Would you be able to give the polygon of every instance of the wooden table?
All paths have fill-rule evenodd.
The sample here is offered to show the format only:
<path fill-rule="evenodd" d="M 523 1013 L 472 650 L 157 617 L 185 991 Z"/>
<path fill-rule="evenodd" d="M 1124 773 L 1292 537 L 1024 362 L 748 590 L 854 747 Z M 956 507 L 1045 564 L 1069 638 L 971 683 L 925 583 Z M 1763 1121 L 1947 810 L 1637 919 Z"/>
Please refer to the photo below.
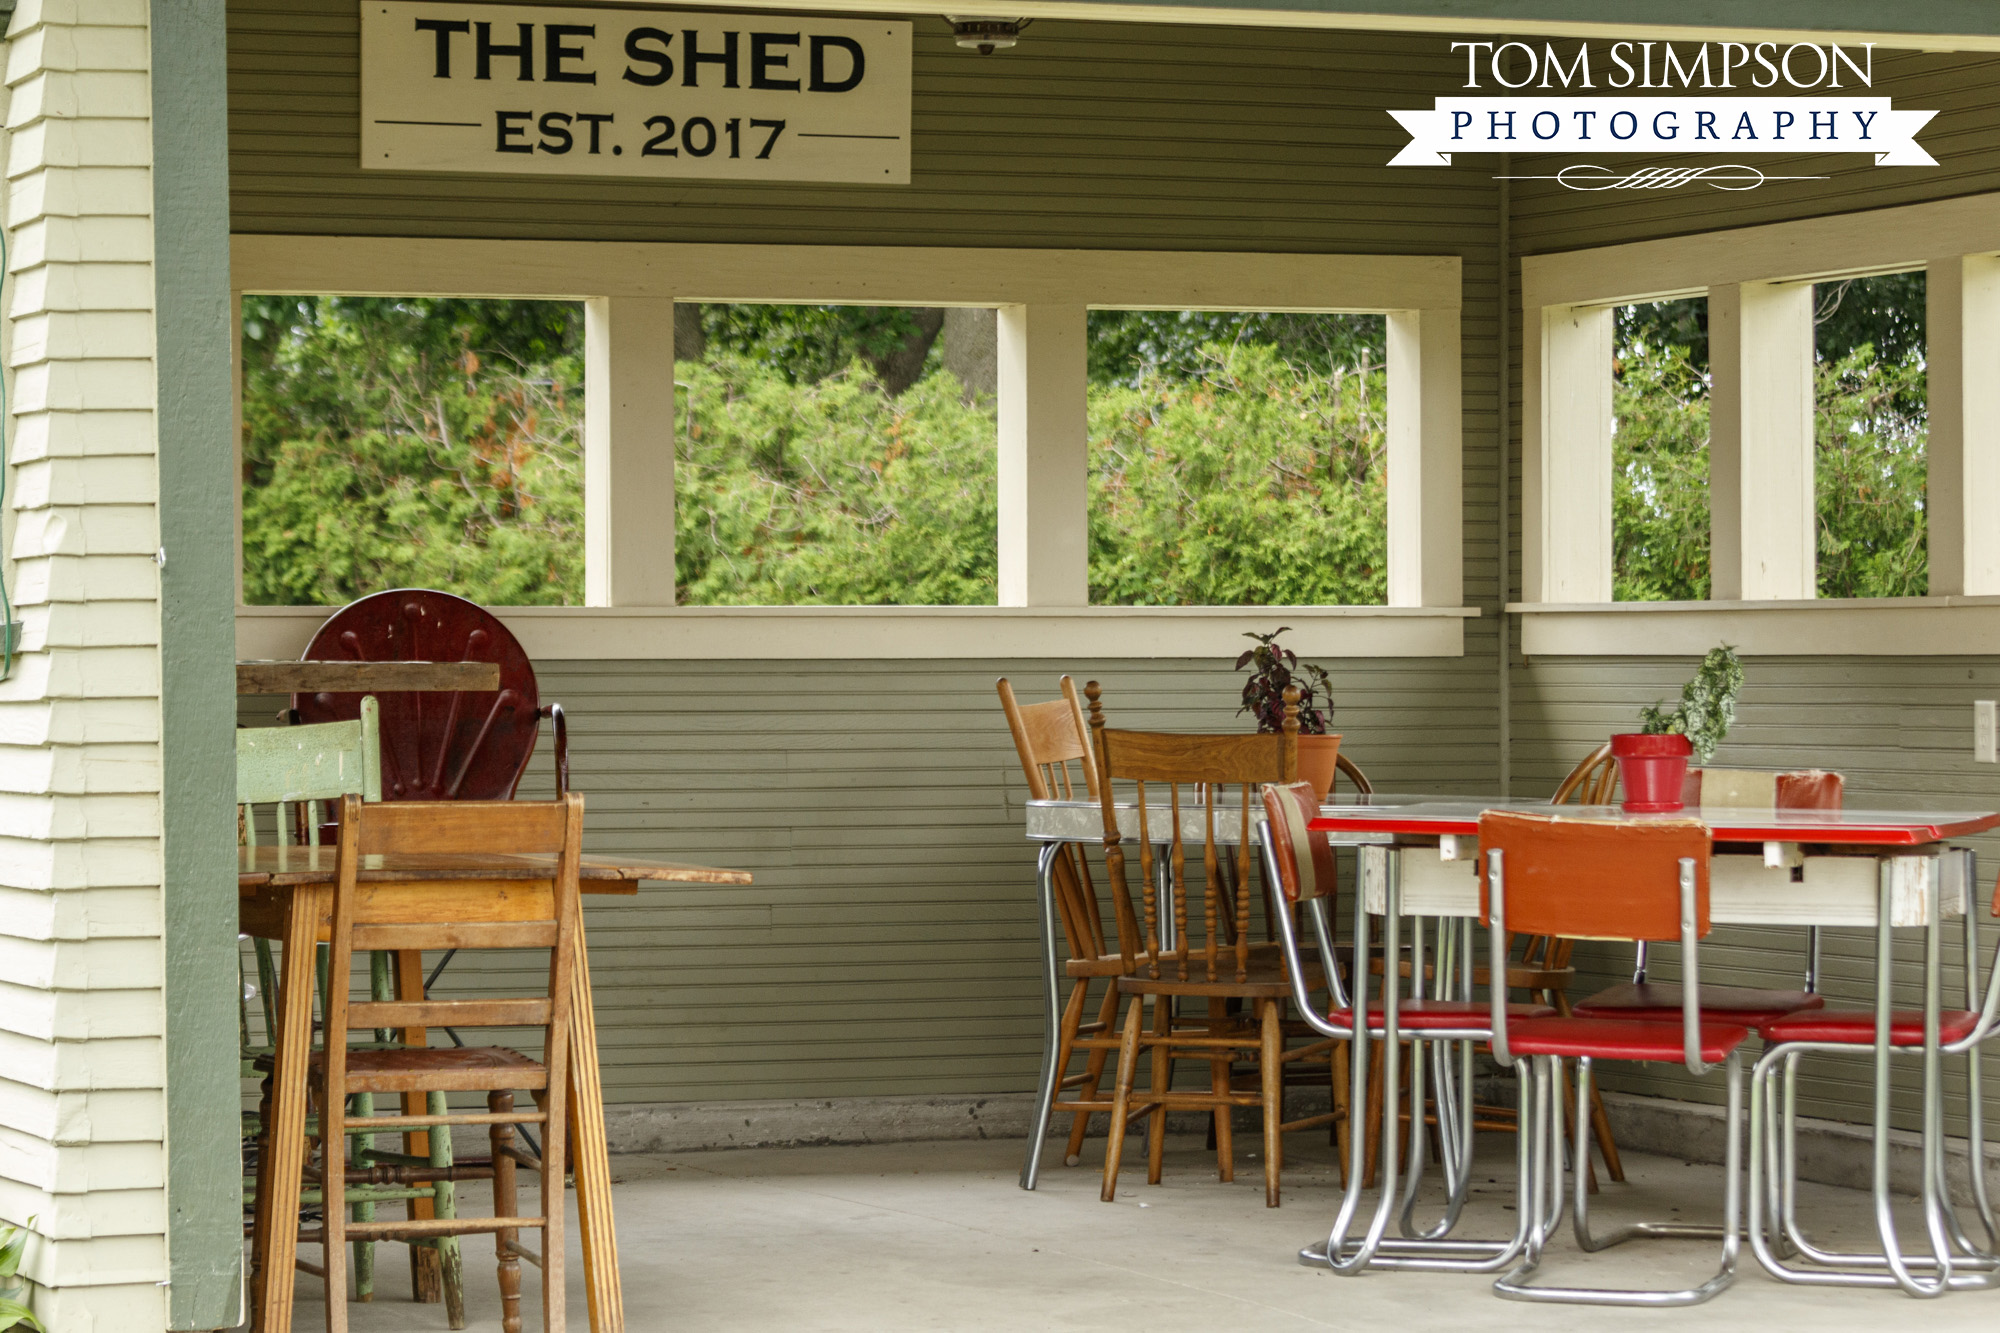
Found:
<path fill-rule="evenodd" d="M 239 848 L 239 929 L 283 943 L 275 1042 L 278 1069 L 296 1068 L 300 1076 L 273 1079 L 272 1124 L 303 1126 L 306 1110 L 305 1054 L 310 1048 L 315 944 L 329 938 L 337 865 L 333 846 Z M 467 919 L 497 920 L 509 910 L 547 915 L 553 857 L 496 855 L 370 855 L 358 871 L 357 923 L 412 920 L 411 903 L 420 899 L 430 920 L 463 912 Z M 587 951 L 579 931 L 572 1002 L 570 1099 L 578 1215 L 591 1328 L 596 1333 L 623 1333 L 622 1297 L 610 1195 L 610 1178 Z M 748 885 L 750 873 L 629 857 L 583 856 L 580 887 L 585 894 L 635 895 L 641 882 Z M 261 1261 L 252 1298 L 252 1326 L 264 1333 L 289 1331 L 295 1282 L 296 1226 L 260 1227 Z M 270 1198 L 259 1201 L 260 1213 L 272 1220 L 297 1216 L 304 1136 L 271 1134 Z M 399 955 L 396 961 L 396 984 L 404 995 L 422 994 L 422 958 Z"/>
<path fill-rule="evenodd" d="M 237 694 L 386 693 L 413 692 L 489 692 L 499 689 L 499 665 L 491 662 L 365 661 L 310 660 L 300 661 L 251 661 L 236 663 Z"/>

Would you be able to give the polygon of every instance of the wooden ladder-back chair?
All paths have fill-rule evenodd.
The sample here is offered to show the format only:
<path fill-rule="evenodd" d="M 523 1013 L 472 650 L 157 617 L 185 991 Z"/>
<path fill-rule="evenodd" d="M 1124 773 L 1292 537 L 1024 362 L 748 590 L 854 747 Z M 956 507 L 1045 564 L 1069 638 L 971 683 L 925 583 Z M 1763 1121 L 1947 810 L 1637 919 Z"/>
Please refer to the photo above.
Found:
<path fill-rule="evenodd" d="M 1099 1094 L 1105 1065 L 1118 1046 L 1117 1017 L 1122 994 L 1108 981 L 1127 969 L 1124 959 L 1106 936 L 1100 902 L 1081 848 L 1065 844 L 1058 848 L 1050 868 L 1051 883 L 1068 954 L 1064 972 L 1073 985 L 1059 1019 L 1057 1078 L 1049 1112 L 1074 1114 L 1064 1161 L 1073 1167 L 1078 1161 L 1092 1112 L 1110 1112 L 1112 1100 Z M 1099 779 L 1083 709 L 1071 676 L 1060 677 L 1061 699 L 1020 705 L 1007 678 L 997 679 L 996 688 L 1014 740 L 1032 800 L 1099 798 Z M 1095 1020 L 1084 1022 L 1092 982 L 1104 985 Z M 1086 1068 L 1072 1075 L 1068 1066 L 1078 1051 L 1087 1052 Z"/>
<path fill-rule="evenodd" d="M 1283 1064 L 1325 1059 L 1332 1075 L 1332 1041 L 1287 1051 L 1281 1025 L 1292 982 L 1274 945 L 1252 947 L 1249 892 L 1225 893 L 1224 859 L 1234 861 L 1234 883 L 1250 885 L 1255 852 L 1255 824 L 1262 818 L 1260 783 L 1292 781 L 1296 774 L 1297 693 L 1288 692 L 1285 730 L 1279 734 L 1193 735 L 1114 730 L 1105 725 L 1099 685 L 1086 685 L 1104 816 L 1106 864 L 1121 959 L 1125 968 L 1114 984 L 1129 1000 L 1121 1039 L 1101 1198 L 1114 1200 L 1124 1138 L 1130 1121 L 1148 1116 L 1148 1182 L 1160 1181 L 1167 1112 L 1180 1109 L 1206 1110 L 1213 1116 L 1220 1179 L 1233 1180 L 1232 1110 L 1239 1105 L 1262 1108 L 1267 1206 L 1278 1207 L 1283 1131 L 1331 1123 L 1331 1114 L 1282 1122 Z M 1122 779 L 1135 783 L 1142 910 L 1133 909 L 1113 786 Z M 1191 913 L 1186 846 L 1189 817 L 1200 818 L 1202 883 L 1200 920 Z M 1172 1063 L 1182 1055 L 1206 1060 L 1211 1081 L 1207 1090 L 1173 1090 Z M 1237 1091 L 1230 1068 L 1237 1057 L 1257 1059 L 1260 1077 L 1256 1091 Z M 1176 1022 L 1176 1000 L 1207 999 L 1206 1020 Z M 1141 1050 L 1151 1054 L 1151 1087 L 1135 1097 L 1134 1081 Z M 1230 849 L 1216 837 L 1220 820 L 1236 824 L 1237 845 Z M 1151 785 L 1166 787 L 1164 809 L 1153 804 Z M 1145 999 L 1153 1001 L 1152 1029 L 1145 1031 Z M 1156 841 L 1169 847 L 1165 864 L 1157 862 Z M 1251 1007 L 1250 1013 L 1230 1013 L 1231 1001 Z"/>
<path fill-rule="evenodd" d="M 415 1240 L 447 1235 L 494 1235 L 505 1333 L 520 1333 L 520 1259 L 527 1258 L 541 1269 L 544 1330 L 559 1333 L 565 1328 L 565 1201 L 563 1168 L 568 1132 L 569 1027 L 573 969 L 580 930 L 579 869 L 583 798 L 571 793 L 551 802 L 403 802 L 365 806 L 352 796 L 343 801 L 330 942 L 334 975 L 343 975 L 357 948 L 420 952 L 425 948 L 546 951 L 546 986 L 526 997 L 352 1002 L 341 987 L 333 987 L 327 1025 L 330 1035 L 357 1029 L 500 1028 L 540 1030 L 539 1060 L 503 1046 L 351 1050 L 336 1036 L 312 1057 L 311 1082 L 322 1123 L 319 1177 L 330 1182 L 347 1170 L 348 1100 L 359 1094 L 488 1094 L 485 1114 L 394 1116 L 398 1130 L 416 1122 L 441 1135 L 458 1123 L 488 1126 L 492 1164 L 452 1168 L 451 1179 L 492 1178 L 494 1216 L 348 1223 L 337 1208 L 324 1211 L 325 1280 L 329 1333 L 346 1333 L 345 1240 Z M 358 878 L 362 856 L 467 853 L 553 856 L 547 899 L 515 895 L 503 921 L 357 922 L 366 888 Z M 520 1215 L 515 1179 L 517 1165 L 540 1173 L 540 1215 Z M 432 1168 L 393 1165 L 366 1172 L 398 1183 L 436 1177 Z M 527 1123 L 542 1126 L 540 1152 L 532 1155 L 515 1145 L 515 1127 Z M 519 1244 L 524 1229 L 543 1232 L 538 1253 Z M 534 1109 L 516 1108 L 517 1091 L 531 1093 Z"/>

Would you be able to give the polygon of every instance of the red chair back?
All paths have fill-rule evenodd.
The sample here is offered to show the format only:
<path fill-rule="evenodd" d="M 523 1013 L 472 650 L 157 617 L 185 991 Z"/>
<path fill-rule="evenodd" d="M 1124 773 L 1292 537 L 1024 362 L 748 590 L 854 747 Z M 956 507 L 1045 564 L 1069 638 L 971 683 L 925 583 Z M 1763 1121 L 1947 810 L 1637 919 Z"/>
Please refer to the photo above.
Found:
<path fill-rule="evenodd" d="M 1680 862 L 1694 861 L 1696 935 L 1708 935 L 1711 836 L 1700 820 L 1582 820 L 1489 810 L 1480 817 L 1481 923 L 1489 924 L 1489 853 L 1502 852 L 1506 926 L 1512 933 L 1626 941 L 1681 940 Z"/>
<path fill-rule="evenodd" d="M 488 610 L 466 599 L 433 590 L 405 589 L 374 594 L 341 608 L 321 626 L 304 653 L 303 660 L 490 662 L 500 667 L 499 689 L 486 692 L 379 693 L 383 798 L 390 801 L 512 799 L 536 745 L 540 719 L 538 687 L 530 660 L 510 631 Z M 361 694 L 319 693 L 292 697 L 299 722 L 314 723 L 350 720 L 359 716 Z"/>
<path fill-rule="evenodd" d="M 1311 832 L 1307 822 L 1318 814 L 1319 802 L 1310 782 L 1301 781 L 1288 784 L 1265 784 L 1261 790 L 1271 834 L 1279 882 L 1288 902 L 1296 903 L 1334 894 L 1336 885 L 1336 863 L 1331 843 L 1324 834 Z"/>

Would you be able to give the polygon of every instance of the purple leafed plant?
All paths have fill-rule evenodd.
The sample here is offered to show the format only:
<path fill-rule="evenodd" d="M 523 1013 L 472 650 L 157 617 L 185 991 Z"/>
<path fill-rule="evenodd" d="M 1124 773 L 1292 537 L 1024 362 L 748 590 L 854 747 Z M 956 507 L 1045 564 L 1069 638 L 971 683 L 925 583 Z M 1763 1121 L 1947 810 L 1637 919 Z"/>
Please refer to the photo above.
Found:
<path fill-rule="evenodd" d="M 1251 670 L 1243 688 L 1241 712 L 1254 716 L 1260 732 L 1275 733 L 1283 729 L 1285 688 L 1294 685 L 1300 690 L 1298 719 L 1300 734 L 1326 734 L 1334 709 L 1330 696 L 1329 673 L 1315 664 L 1301 663 L 1294 652 L 1275 641 L 1291 627 L 1281 627 L 1269 634 L 1245 633 L 1259 644 L 1236 659 L 1236 670 Z"/>

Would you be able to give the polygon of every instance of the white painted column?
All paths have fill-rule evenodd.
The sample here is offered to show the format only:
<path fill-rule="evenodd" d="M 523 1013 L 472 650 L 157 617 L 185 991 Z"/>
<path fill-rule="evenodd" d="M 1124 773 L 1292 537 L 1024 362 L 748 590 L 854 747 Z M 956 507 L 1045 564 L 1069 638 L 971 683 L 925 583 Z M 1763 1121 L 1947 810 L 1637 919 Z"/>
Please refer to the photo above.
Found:
<path fill-rule="evenodd" d="M 1928 385 L 1927 491 L 1929 591 L 1931 595 L 2000 595 L 2000 258 L 1977 254 L 1933 260 L 1927 267 L 1927 360 Z"/>
<path fill-rule="evenodd" d="M 666 298 L 595 298 L 586 303 L 584 469 L 586 571 L 585 603 L 589 606 L 672 606 L 675 600 L 674 379 L 674 302 Z"/>
<path fill-rule="evenodd" d="M 1748 283 L 1715 287 L 1709 293 L 1711 386 L 1710 483 L 1712 598 L 1716 600 L 1810 600 L 1816 593 L 1813 414 L 1813 298 L 1811 284 Z"/>
<path fill-rule="evenodd" d="M 1457 310 L 1393 311 L 1387 317 L 1388 603 L 1393 606 L 1458 607 L 1463 593 L 1462 410 L 1460 387 L 1460 324 Z"/>
<path fill-rule="evenodd" d="M 1086 386 L 1087 382 L 1087 310 L 1083 305 L 1003 305 L 998 312 L 998 603 L 1003 606 L 1085 606 L 1088 601 L 1087 541 L 1088 523 Z"/>
<path fill-rule="evenodd" d="M 1539 310 L 1539 337 L 1534 327 L 1536 311 L 1529 311 L 1529 360 L 1525 370 L 1524 418 L 1531 431 L 1524 450 L 1524 593 L 1530 601 L 1549 603 L 1609 603 L 1612 599 L 1612 307 L 1556 306 Z"/>

